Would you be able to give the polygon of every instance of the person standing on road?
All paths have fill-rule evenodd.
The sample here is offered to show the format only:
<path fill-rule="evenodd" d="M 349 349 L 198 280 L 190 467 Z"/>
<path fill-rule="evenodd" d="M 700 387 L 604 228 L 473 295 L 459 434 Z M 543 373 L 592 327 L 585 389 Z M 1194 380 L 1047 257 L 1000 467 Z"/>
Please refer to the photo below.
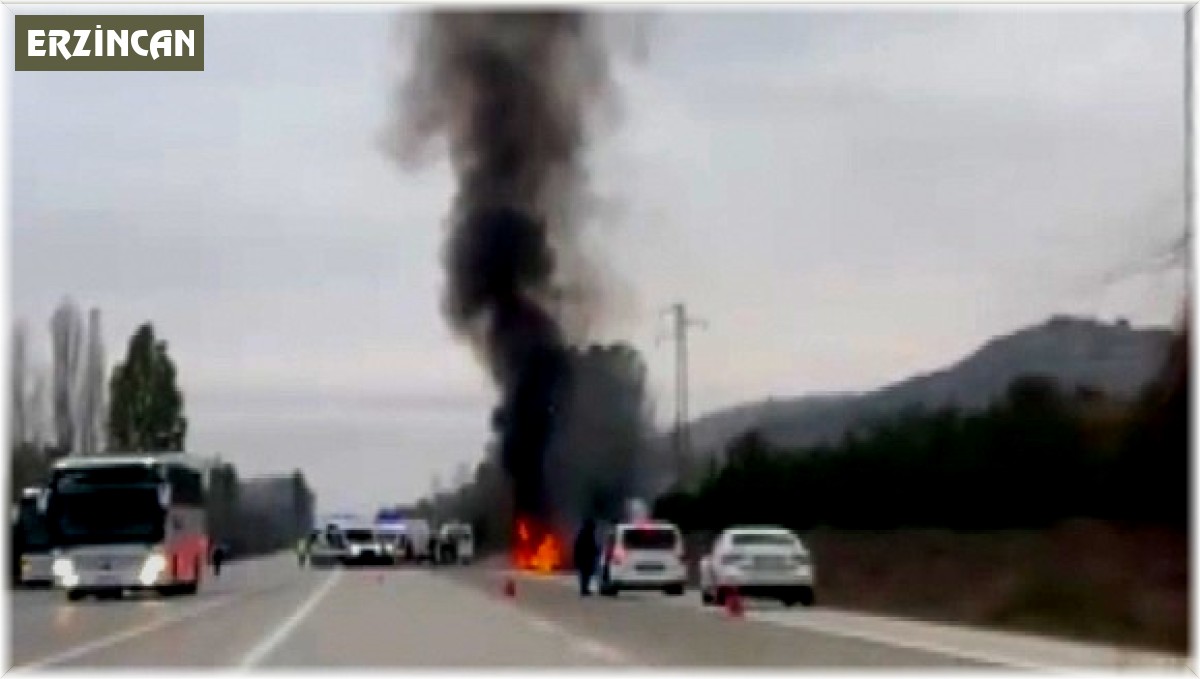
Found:
<path fill-rule="evenodd" d="M 591 595 L 590 587 L 596 568 L 599 552 L 596 540 L 596 524 L 592 518 L 586 518 L 576 538 L 573 551 L 573 557 L 579 579 L 580 597 L 586 597 Z"/>
<path fill-rule="evenodd" d="M 213 546 L 211 560 L 214 576 L 219 578 L 222 564 L 225 557 L 225 548 L 223 543 L 218 543 Z"/>
<path fill-rule="evenodd" d="M 440 543 L 437 535 L 431 532 L 427 539 L 427 545 L 426 550 L 430 565 L 437 565 L 439 557 Z"/>

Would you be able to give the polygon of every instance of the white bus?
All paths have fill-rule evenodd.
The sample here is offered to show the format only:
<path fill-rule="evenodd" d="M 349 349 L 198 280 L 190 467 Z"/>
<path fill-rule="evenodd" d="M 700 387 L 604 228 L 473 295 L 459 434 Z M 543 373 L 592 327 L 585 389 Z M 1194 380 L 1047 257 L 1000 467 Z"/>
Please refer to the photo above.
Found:
<path fill-rule="evenodd" d="M 42 502 L 54 552 L 52 569 L 56 584 L 66 591 L 69 600 L 77 600 L 89 594 L 106 597 L 119 597 L 126 590 L 154 590 L 161 594 L 194 594 L 200 585 L 210 551 L 205 504 L 205 465 L 197 458 L 179 453 L 136 455 L 104 455 L 67 458 L 55 464 Z"/>

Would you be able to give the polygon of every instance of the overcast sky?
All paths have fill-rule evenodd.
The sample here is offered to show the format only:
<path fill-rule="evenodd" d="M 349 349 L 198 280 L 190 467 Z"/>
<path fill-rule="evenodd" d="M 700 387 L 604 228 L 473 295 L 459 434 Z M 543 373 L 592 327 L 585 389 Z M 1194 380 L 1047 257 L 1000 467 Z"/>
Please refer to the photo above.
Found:
<path fill-rule="evenodd" d="M 651 25 L 648 60 L 616 64 L 621 100 L 619 124 L 596 135 L 591 172 L 610 209 L 591 249 L 614 280 L 605 335 L 630 339 L 647 354 L 661 416 L 671 414 L 671 349 L 655 343 L 660 308 L 680 297 L 711 326 L 692 335 L 692 402 L 695 413 L 769 395 L 867 389 L 956 360 L 990 337 L 1062 313 L 1126 317 L 1138 325 L 1170 323 L 1183 293 L 1178 276 L 1135 273 L 1181 235 L 1183 227 L 1183 8 L 899 8 L 887 10 L 848 6 L 839 10 L 665 11 Z M 448 483 L 457 465 L 480 460 L 492 394 L 469 353 L 452 338 L 438 314 L 440 225 L 454 191 L 446 163 L 406 174 L 380 151 L 405 53 L 389 13 L 291 9 L 258 13 L 207 6 L 203 73 L 15 73 L 12 82 L 13 312 L 30 323 L 45 362 L 49 316 L 64 293 L 103 310 L 109 358 L 115 360 L 136 324 L 149 319 L 170 343 L 188 400 L 192 450 L 221 453 L 247 475 L 302 468 L 316 486 L 323 510 L 373 508 L 378 502 L 414 499 L 438 473 Z M 35 11 L 114 12 L 94 6 Z"/>

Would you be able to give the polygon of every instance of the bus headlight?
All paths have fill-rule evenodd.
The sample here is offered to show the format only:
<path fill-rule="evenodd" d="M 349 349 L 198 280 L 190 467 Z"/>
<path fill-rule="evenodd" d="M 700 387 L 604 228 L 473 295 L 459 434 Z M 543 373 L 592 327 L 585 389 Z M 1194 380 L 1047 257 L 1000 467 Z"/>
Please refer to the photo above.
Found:
<path fill-rule="evenodd" d="M 73 564 L 69 558 L 63 557 L 56 557 L 52 563 L 52 574 L 62 580 L 74 575 L 74 569 Z"/>
<path fill-rule="evenodd" d="M 156 582 L 166 568 L 167 563 L 165 557 L 161 554 L 155 553 L 148 556 L 142 567 L 139 577 L 140 582 L 144 585 L 150 585 Z"/>

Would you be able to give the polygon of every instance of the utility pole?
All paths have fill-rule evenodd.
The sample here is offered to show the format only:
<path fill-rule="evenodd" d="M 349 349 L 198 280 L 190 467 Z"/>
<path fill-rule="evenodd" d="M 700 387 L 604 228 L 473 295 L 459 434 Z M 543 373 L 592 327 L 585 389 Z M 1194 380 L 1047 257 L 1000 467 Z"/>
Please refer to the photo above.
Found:
<path fill-rule="evenodd" d="M 688 363 L 687 342 L 689 329 L 708 327 L 704 320 L 689 316 L 685 303 L 675 303 L 664 312 L 671 316 L 672 322 L 670 339 L 675 345 L 676 353 L 675 408 L 674 448 L 676 471 L 682 473 L 684 465 L 690 456 L 690 439 L 688 431 Z"/>

